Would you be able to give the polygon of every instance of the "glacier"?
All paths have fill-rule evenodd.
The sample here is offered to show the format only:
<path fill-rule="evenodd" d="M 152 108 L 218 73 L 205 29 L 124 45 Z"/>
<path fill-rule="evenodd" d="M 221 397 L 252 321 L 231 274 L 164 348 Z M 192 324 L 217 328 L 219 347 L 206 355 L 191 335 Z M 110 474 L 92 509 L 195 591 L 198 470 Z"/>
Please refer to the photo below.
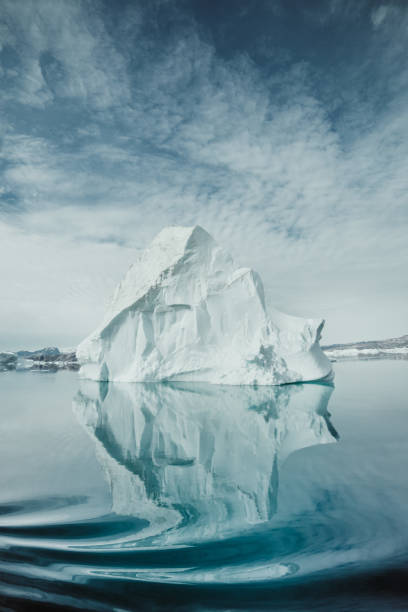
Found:
<path fill-rule="evenodd" d="M 115 291 L 100 326 L 80 344 L 77 350 L 81 377 L 98 381 L 137 382 L 184 381 L 236 385 L 276 385 L 295 382 L 318 380 L 332 375 L 331 364 L 320 348 L 319 341 L 324 323 L 323 319 L 305 319 L 281 313 L 267 303 L 261 278 L 253 269 L 236 267 L 231 256 L 200 226 L 188 227 L 171 226 L 162 230 L 129 270 Z"/>

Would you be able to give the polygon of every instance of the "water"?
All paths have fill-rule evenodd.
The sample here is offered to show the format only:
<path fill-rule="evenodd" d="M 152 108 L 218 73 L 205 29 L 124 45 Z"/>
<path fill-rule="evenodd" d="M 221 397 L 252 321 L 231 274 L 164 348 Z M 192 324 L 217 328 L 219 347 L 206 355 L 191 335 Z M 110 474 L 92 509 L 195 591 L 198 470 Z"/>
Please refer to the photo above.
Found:
<path fill-rule="evenodd" d="M 336 387 L 314 384 L 255 389 L 204 385 L 103 385 L 79 382 L 76 373 L 8 372 L 0 376 L 0 610 L 83 608 L 87 610 L 404 610 L 408 610 L 408 462 L 407 361 L 336 363 Z"/>

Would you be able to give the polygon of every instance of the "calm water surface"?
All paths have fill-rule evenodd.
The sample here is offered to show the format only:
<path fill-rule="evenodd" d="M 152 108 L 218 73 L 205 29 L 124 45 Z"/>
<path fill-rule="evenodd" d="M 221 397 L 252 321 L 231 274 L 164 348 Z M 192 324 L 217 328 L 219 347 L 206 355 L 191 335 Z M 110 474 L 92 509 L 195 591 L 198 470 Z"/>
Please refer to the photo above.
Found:
<path fill-rule="evenodd" d="M 408 610 L 408 361 L 337 362 L 335 387 L 313 384 L 266 388 L 245 388 L 183 384 L 163 385 L 79 383 L 77 373 L 9 372 L 0 374 L 0 610 L 56 609 L 115 610 L 295 610 Z"/>

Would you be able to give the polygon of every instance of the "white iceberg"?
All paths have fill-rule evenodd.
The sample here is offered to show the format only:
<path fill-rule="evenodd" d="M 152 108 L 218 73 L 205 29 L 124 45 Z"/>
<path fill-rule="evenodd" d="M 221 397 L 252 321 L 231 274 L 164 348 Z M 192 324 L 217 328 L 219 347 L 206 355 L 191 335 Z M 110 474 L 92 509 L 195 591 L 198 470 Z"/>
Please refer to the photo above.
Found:
<path fill-rule="evenodd" d="M 117 288 L 102 323 L 76 350 L 81 367 L 81 376 L 92 380 L 133 382 L 190 381 L 237 385 L 272 385 L 302 381 L 318 380 L 331 375 L 331 364 L 320 348 L 319 341 L 324 322 L 320 319 L 303 319 L 278 312 L 266 303 L 262 281 L 257 273 L 248 268 L 237 268 L 231 256 L 223 250 L 204 229 L 196 227 L 169 227 L 162 230 L 131 268 Z"/>

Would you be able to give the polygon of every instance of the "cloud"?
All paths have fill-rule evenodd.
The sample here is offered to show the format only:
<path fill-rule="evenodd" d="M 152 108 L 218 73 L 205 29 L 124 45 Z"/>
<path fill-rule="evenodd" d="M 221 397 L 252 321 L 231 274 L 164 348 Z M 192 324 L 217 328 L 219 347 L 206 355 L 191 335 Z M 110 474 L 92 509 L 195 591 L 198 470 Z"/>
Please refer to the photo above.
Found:
<path fill-rule="evenodd" d="M 371 15 L 371 18 L 374 28 L 378 28 L 384 21 L 386 18 L 389 11 L 389 7 L 385 5 L 381 5 L 374 10 L 373 11 Z"/>
<path fill-rule="evenodd" d="M 23 316 L 27 327 L 18 327 L 21 336 L 36 326 L 39 337 L 58 338 L 62 327 L 76 343 L 101 315 L 101 297 L 109 292 L 137 252 L 166 224 L 202 224 L 243 263 L 260 271 L 274 304 L 293 313 L 329 318 L 327 340 L 346 340 L 405 332 L 408 290 L 404 280 L 408 262 L 406 173 L 408 113 L 406 83 L 396 61 L 403 51 L 404 21 L 403 14 L 391 40 L 384 28 L 374 32 L 367 19 L 367 54 L 356 62 L 353 49 L 341 58 L 342 74 L 316 62 L 291 59 L 291 53 L 282 53 L 272 71 L 242 50 L 223 56 L 209 36 L 173 3 L 165 3 L 155 13 L 134 3 L 122 12 L 106 15 L 98 2 L 26 2 L 19 12 L 13 3 L 6 2 L 7 49 L 18 50 L 18 70 L 3 94 L 3 112 L 12 119 L 2 133 L 3 190 L 0 194 L 2 273 L 9 291 L 1 306 L 0 334 L 14 327 Z M 381 81 L 385 103 L 376 106 L 376 89 L 368 100 L 363 83 Z M 163 36 L 164 11 L 170 11 L 172 28 Z M 15 95 L 24 110 L 9 106 Z M 27 75 L 38 75 L 34 85 L 27 84 Z M 379 44 L 383 52 L 379 61 L 374 54 Z M 393 320 L 383 314 L 393 307 Z"/>
<path fill-rule="evenodd" d="M 11 0 L 2 0 L 2 30 L 5 34 L 5 41 L 8 53 L 16 56 L 16 69 L 10 76 L 7 90 L 3 90 L 3 99 L 18 100 L 21 104 L 43 107 L 59 97 L 78 100 L 96 110 L 102 110 L 120 105 L 129 101 L 129 92 L 126 65 L 122 55 L 117 51 L 108 34 L 96 3 L 87 3 L 77 0 L 67 3 L 62 0 L 28 0 L 17 3 Z"/>

